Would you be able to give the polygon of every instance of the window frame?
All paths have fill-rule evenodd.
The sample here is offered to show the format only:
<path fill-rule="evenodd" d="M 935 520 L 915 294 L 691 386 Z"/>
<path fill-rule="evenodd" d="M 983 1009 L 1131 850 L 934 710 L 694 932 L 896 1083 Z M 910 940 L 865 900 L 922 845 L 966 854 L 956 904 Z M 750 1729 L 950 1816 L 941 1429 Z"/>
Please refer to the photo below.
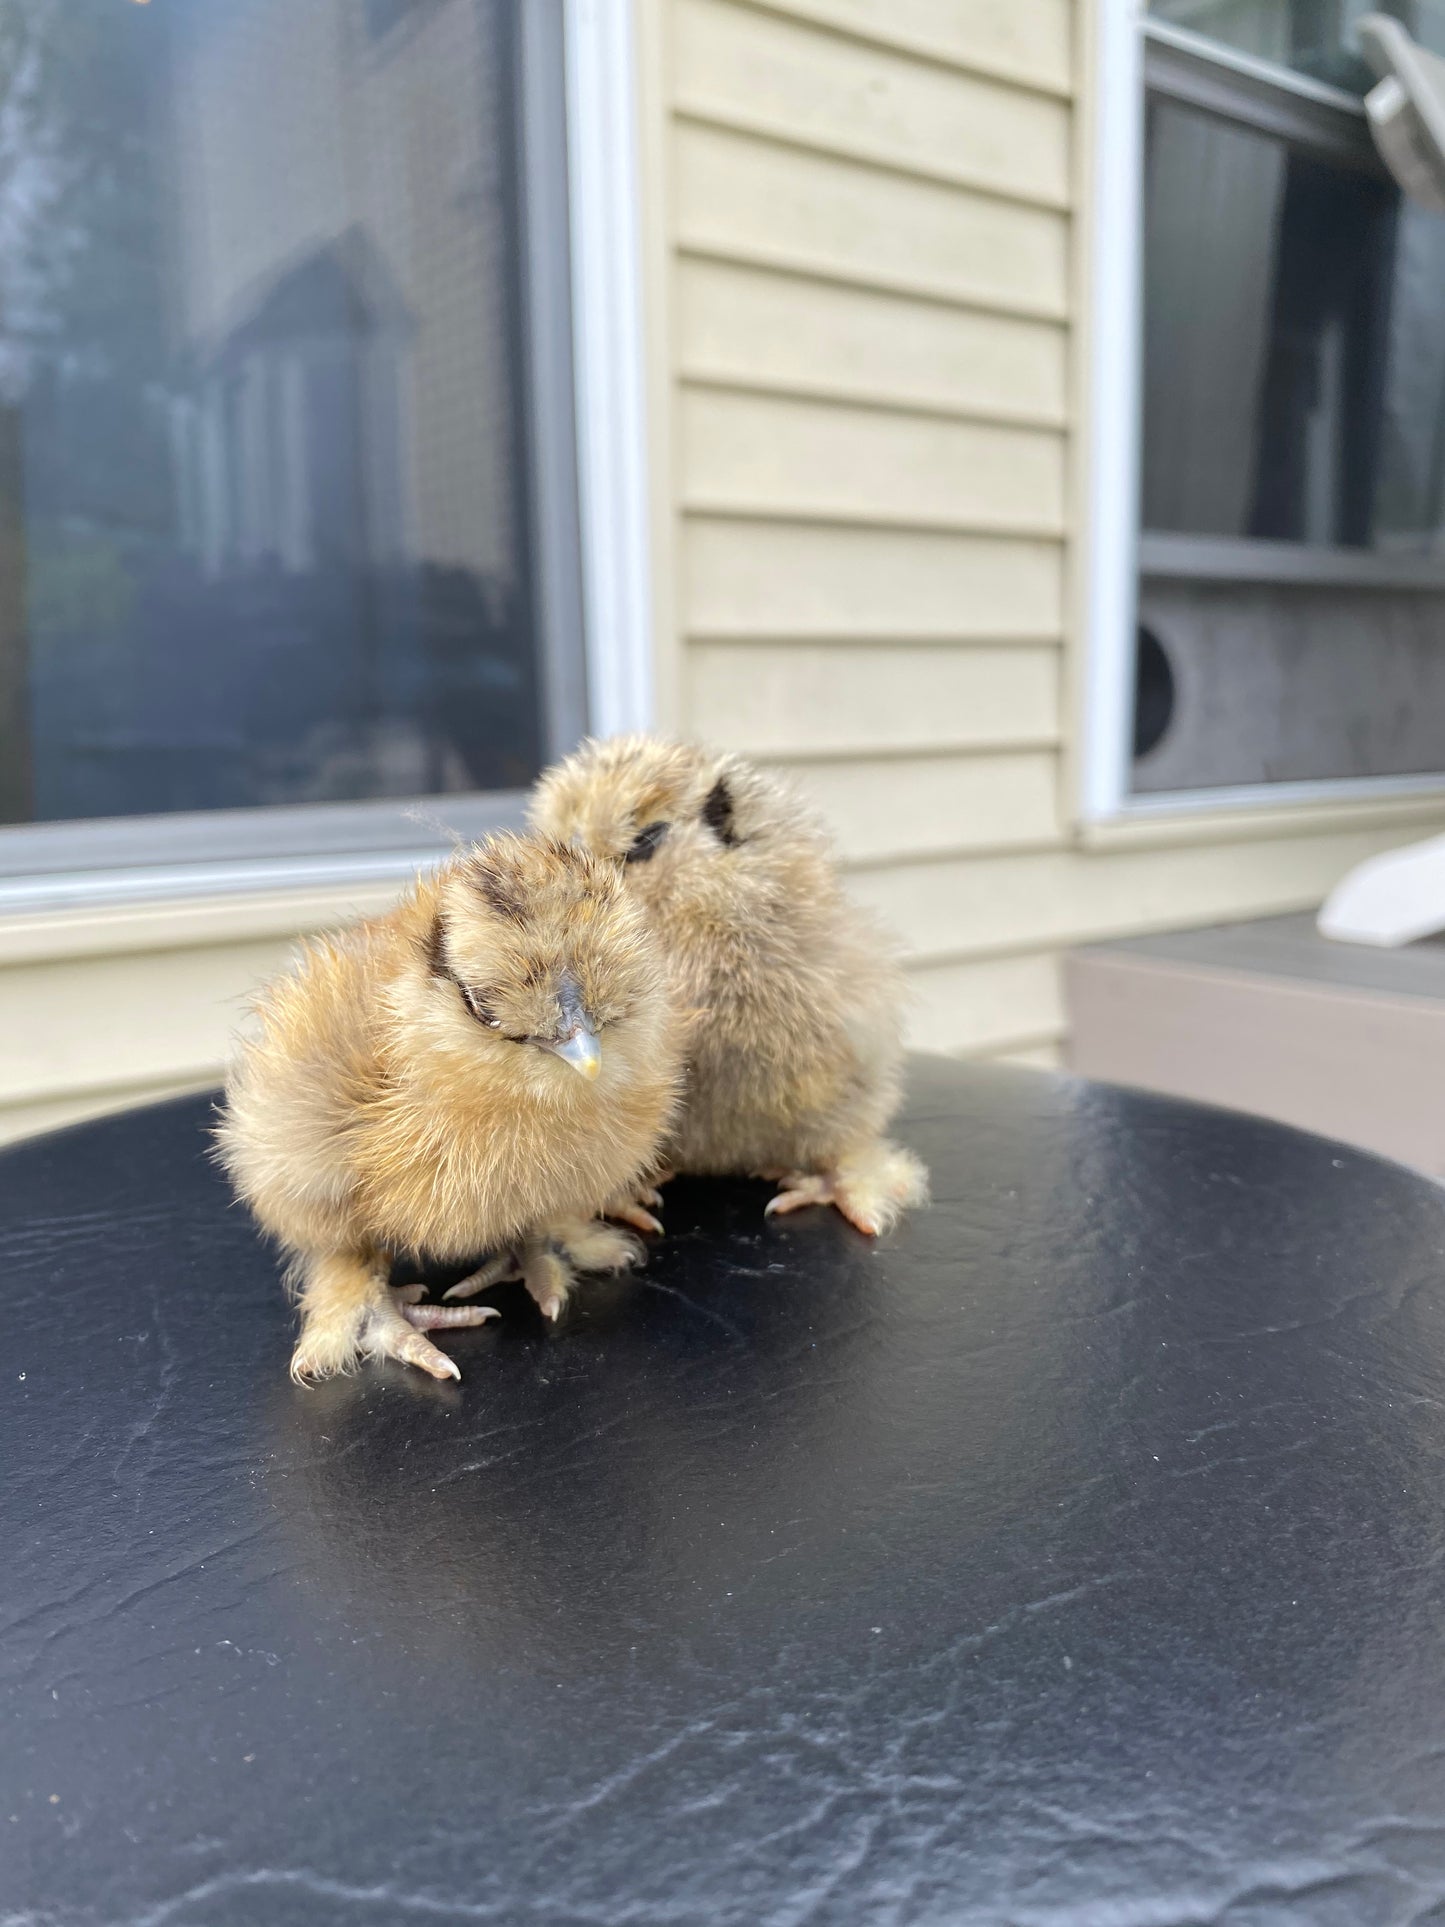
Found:
<path fill-rule="evenodd" d="M 648 728 L 652 720 L 652 654 L 638 145 L 632 7 L 627 0 L 529 0 L 517 9 L 519 231 L 530 464 L 531 564 L 540 651 L 543 753 L 560 755 L 586 734 Z M 400 879 L 444 854 L 454 840 L 521 825 L 526 793 L 500 791 L 0 826 L 0 916 Z"/>
<path fill-rule="evenodd" d="M 1261 542 L 1144 533 L 1141 505 L 1144 135 L 1147 88 L 1325 153 L 1360 152 L 1355 127 L 1369 140 L 1362 102 L 1346 92 L 1147 15 L 1145 0 L 1094 0 L 1092 79 L 1085 148 L 1088 177 L 1083 268 L 1082 446 L 1079 472 L 1083 509 L 1079 608 L 1083 662 L 1077 699 L 1076 812 L 1084 834 L 1267 813 L 1281 816 L 1322 806 L 1407 807 L 1445 799 L 1445 771 L 1378 777 L 1343 777 L 1162 792 L 1135 792 L 1131 789 L 1134 661 L 1140 583 L 1144 578 L 1289 582 L 1445 590 L 1445 561 Z"/>

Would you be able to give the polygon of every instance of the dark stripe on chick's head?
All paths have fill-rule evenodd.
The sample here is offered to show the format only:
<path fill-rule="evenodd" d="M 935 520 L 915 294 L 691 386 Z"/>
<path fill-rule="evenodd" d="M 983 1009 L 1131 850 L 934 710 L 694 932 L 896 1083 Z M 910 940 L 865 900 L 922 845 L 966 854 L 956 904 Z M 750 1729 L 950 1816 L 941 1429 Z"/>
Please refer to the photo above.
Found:
<path fill-rule="evenodd" d="M 526 922 L 526 907 L 511 882 L 495 867 L 484 858 L 478 858 L 472 867 L 471 880 L 485 903 L 498 916 L 519 924 Z"/>
<path fill-rule="evenodd" d="M 705 801 L 702 810 L 702 819 L 725 847 L 735 847 L 740 841 L 734 827 L 734 807 L 731 793 L 725 778 L 719 776 Z"/>
<path fill-rule="evenodd" d="M 455 981 L 447 961 L 444 922 L 439 914 L 433 918 L 425 939 L 425 953 L 429 974 L 434 977 L 450 981 Z"/>

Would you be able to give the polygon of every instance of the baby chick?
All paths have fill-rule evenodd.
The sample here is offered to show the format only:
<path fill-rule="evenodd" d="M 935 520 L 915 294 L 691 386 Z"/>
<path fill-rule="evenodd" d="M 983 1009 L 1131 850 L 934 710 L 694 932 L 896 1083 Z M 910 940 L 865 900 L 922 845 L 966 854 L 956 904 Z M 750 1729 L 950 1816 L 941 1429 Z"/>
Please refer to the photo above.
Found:
<path fill-rule="evenodd" d="M 819 822 L 785 787 L 735 756 L 636 736 L 586 744 L 542 777 L 531 816 L 539 831 L 620 862 L 665 949 L 681 1001 L 699 1010 L 690 1035 L 690 1068 L 683 1109 L 665 1155 L 677 1169 L 697 1173 L 745 1173 L 783 1180 L 769 1214 L 831 1202 L 863 1233 L 878 1234 L 927 1195 L 927 1173 L 917 1158 L 882 1136 L 900 1100 L 904 985 L 885 935 L 842 892 L 830 843 Z"/>
<path fill-rule="evenodd" d="M 444 1379 L 461 1372 L 424 1334 L 433 1328 L 477 1324 L 497 1314 L 489 1308 L 417 1304 L 422 1288 L 388 1289 L 390 1258 L 408 1252 L 454 1262 L 487 1250 L 500 1255 L 445 1295 L 462 1299 L 520 1269 L 527 1287 L 550 1318 L 560 1315 L 574 1270 L 618 1270 L 640 1257 L 638 1240 L 594 1218 L 619 1193 L 634 1195 L 649 1174 L 680 1089 L 682 1032 L 654 941 L 614 866 L 542 839 L 498 835 L 418 882 L 391 913 L 307 945 L 297 967 L 260 993 L 257 1033 L 241 1047 L 227 1084 L 217 1150 L 238 1192 L 286 1252 L 303 1322 L 291 1374 L 308 1380 L 348 1369 L 362 1356 L 395 1356 Z"/>

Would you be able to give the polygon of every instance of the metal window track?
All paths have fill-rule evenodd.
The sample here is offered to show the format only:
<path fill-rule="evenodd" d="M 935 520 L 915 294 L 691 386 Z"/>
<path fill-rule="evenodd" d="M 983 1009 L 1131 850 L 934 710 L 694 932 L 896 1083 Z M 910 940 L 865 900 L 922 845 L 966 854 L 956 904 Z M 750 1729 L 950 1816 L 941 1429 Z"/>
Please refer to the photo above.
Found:
<path fill-rule="evenodd" d="M 1151 21 L 1143 24 L 1146 87 L 1155 94 L 1296 145 L 1318 150 L 1382 179 L 1390 178 L 1374 147 L 1361 98 L 1277 64 L 1227 49 L 1193 32 Z"/>

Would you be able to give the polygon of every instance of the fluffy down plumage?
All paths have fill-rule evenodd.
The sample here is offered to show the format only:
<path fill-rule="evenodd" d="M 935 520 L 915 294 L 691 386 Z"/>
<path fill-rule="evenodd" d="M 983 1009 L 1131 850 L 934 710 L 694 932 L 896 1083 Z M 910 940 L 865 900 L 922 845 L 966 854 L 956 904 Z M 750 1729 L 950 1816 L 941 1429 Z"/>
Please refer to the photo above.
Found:
<path fill-rule="evenodd" d="M 645 908 L 666 956 L 681 1002 L 700 1011 L 691 1033 L 685 1105 L 668 1148 L 669 1163 L 689 1172 L 763 1174 L 785 1180 L 770 1211 L 832 1201 L 865 1232 L 880 1232 L 927 1195 L 926 1171 L 915 1157 L 883 1136 L 900 1102 L 904 981 L 887 934 L 843 893 L 831 844 L 819 821 L 787 787 L 735 756 L 636 735 L 585 745 L 542 777 L 531 815 L 541 833 L 622 864 L 630 891 Z"/>
<path fill-rule="evenodd" d="M 237 1191 L 287 1254 L 303 1317 L 292 1373 L 322 1377 L 375 1353 L 404 1357 L 439 1376 L 459 1374 L 423 1334 L 438 1325 L 482 1322 L 489 1310 L 419 1305 L 386 1287 L 390 1258 L 408 1251 L 454 1261 L 497 1250 L 503 1257 L 453 1294 L 459 1298 L 509 1272 L 513 1256 L 544 1310 L 556 1316 L 571 1281 L 571 1266 L 613 1270 L 638 1255 L 636 1240 L 591 1220 L 618 1194 L 633 1195 L 654 1167 L 679 1089 L 683 1029 L 646 921 L 613 866 L 540 838 L 499 837 L 460 855 L 413 887 L 391 913 L 308 944 L 294 970 L 271 983 L 256 1000 L 254 1033 L 241 1045 L 229 1077 L 216 1144 Z"/>

